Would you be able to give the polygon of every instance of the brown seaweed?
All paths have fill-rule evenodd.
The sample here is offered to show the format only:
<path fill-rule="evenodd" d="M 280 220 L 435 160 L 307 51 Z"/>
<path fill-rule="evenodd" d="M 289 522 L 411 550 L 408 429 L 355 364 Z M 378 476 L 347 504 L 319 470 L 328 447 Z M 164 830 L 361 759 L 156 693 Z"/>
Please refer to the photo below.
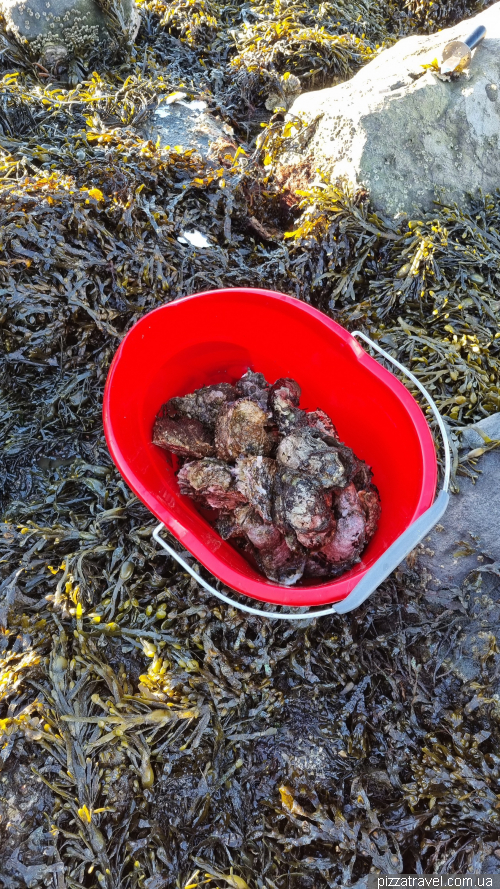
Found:
<path fill-rule="evenodd" d="M 240 613 L 211 597 L 160 551 L 151 538 L 156 521 L 125 486 L 110 461 L 102 433 L 102 394 L 107 368 L 125 332 L 145 311 L 202 289 L 260 287 L 283 291 L 376 338 L 430 389 L 453 437 L 462 427 L 500 409 L 500 341 L 499 336 L 500 196 L 481 194 L 461 206 L 442 201 L 411 219 L 381 219 L 365 194 L 339 182 L 312 187 L 307 165 L 279 176 L 273 173 L 274 147 L 294 136 L 265 103 L 288 102 L 286 81 L 297 77 L 303 90 L 332 85 L 404 34 L 430 32 L 461 20 L 489 4 L 470 0 L 410 0 L 404 3 L 259 2 L 255 4 L 145 0 L 137 44 L 117 56 L 90 46 L 67 66 L 39 67 L 4 30 L 1 38 L 0 259 L 0 491 L 3 521 L 0 538 L 0 882 L 16 887 L 50 884 L 76 889 L 171 889 L 205 881 L 206 889 L 238 885 L 315 889 L 362 884 L 368 872 L 438 875 L 494 872 L 498 867 L 499 727 L 498 572 L 487 558 L 460 588 L 429 594 L 417 561 L 402 565 L 362 608 L 345 617 L 289 624 Z M 187 146 L 157 147 L 144 124 L 156 104 L 164 105 L 175 92 L 203 101 L 230 132 L 207 163 Z M 176 240 L 188 226 L 207 235 L 213 247 L 200 252 Z"/>

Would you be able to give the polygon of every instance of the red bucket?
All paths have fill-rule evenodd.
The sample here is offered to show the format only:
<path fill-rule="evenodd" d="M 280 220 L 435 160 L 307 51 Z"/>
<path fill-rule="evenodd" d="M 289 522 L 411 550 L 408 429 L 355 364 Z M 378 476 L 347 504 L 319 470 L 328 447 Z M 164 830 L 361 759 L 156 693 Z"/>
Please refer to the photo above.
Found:
<path fill-rule="evenodd" d="M 202 293 L 165 305 L 144 316 L 126 335 L 114 358 L 106 384 L 103 409 L 105 435 L 112 458 L 130 488 L 177 539 L 199 562 L 228 587 L 253 599 L 287 606 L 310 606 L 342 601 L 372 566 L 433 502 L 437 478 L 436 452 L 428 424 L 417 402 L 399 380 L 373 360 L 347 331 L 315 309 L 287 295 L 258 289 L 232 289 Z M 212 383 L 237 381 L 248 368 L 262 372 L 271 383 L 282 376 L 296 379 L 302 388 L 301 407 L 311 411 L 319 407 L 331 416 L 342 440 L 373 468 L 374 482 L 380 491 L 382 512 L 378 530 L 364 553 L 362 561 L 339 579 L 289 588 L 273 583 L 257 573 L 229 543 L 225 543 L 199 512 L 191 500 L 179 493 L 174 460 L 164 451 L 152 444 L 152 426 L 160 406 L 170 398 Z"/>

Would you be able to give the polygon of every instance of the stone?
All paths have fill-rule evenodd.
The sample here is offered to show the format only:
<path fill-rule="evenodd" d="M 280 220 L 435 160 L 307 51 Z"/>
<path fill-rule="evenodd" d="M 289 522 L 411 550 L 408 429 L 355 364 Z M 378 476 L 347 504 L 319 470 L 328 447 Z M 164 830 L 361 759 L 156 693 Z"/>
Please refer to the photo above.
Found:
<path fill-rule="evenodd" d="M 447 202 L 463 202 L 480 188 L 487 193 L 497 188 L 500 159 L 500 103 L 497 99 L 500 85 L 500 6 L 498 2 L 475 17 L 430 36 L 412 36 L 399 41 L 361 69 L 350 81 L 322 90 L 304 93 L 294 102 L 287 117 L 290 122 L 296 115 L 311 125 L 309 131 L 290 136 L 291 149 L 282 154 L 278 166 L 308 161 L 334 179 L 345 178 L 355 186 L 367 188 L 374 208 L 390 216 L 430 208 L 437 192 Z M 439 57 L 444 45 L 455 39 L 465 39 L 480 23 L 487 27 L 487 36 L 473 53 L 470 68 L 455 80 L 440 80 L 435 72 L 421 67 Z"/>
<path fill-rule="evenodd" d="M 462 448 L 467 448 L 472 449 L 484 446 L 490 441 L 496 441 L 500 440 L 500 411 L 487 417 L 475 424 L 465 427 L 461 432 L 460 443 Z"/>
<path fill-rule="evenodd" d="M 449 669 L 463 681 L 477 681 L 481 678 L 482 664 L 496 646 L 495 638 L 500 622 L 500 539 L 498 532 L 500 521 L 500 452 L 492 450 L 482 456 L 475 467 L 475 473 L 479 473 L 475 485 L 470 478 L 459 477 L 460 493 L 451 495 L 449 506 L 441 521 L 416 549 L 416 565 L 429 602 L 450 612 L 450 643 L 448 653 L 444 652 L 443 669 Z M 500 692 L 500 683 L 497 679 L 495 692 Z"/>
<path fill-rule="evenodd" d="M 0 0 L 0 13 L 3 17 L 5 30 L 27 48 L 32 56 L 38 59 L 55 54 L 63 57 L 65 52 L 70 56 L 83 54 L 89 47 L 94 48 L 113 41 L 114 31 L 111 20 L 100 6 L 93 0 Z M 140 15 L 134 0 L 118 0 L 125 37 L 132 41 L 137 34 L 140 22 Z"/>
<path fill-rule="evenodd" d="M 179 146 L 185 149 L 194 149 L 204 160 L 213 159 L 217 156 L 217 149 L 234 155 L 237 147 L 232 138 L 231 128 L 216 119 L 208 112 L 206 103 L 198 100 L 192 101 L 180 99 L 170 104 L 161 104 L 150 117 L 144 129 L 144 136 L 155 143 L 159 140 L 160 147 L 164 148 L 168 145 L 172 148 Z"/>
<path fill-rule="evenodd" d="M 436 591 L 444 588 L 459 587 L 470 572 L 483 566 L 486 560 L 500 561 L 500 537 L 498 530 L 500 523 L 500 451 L 492 450 L 482 456 L 475 467 L 478 477 L 474 483 L 469 477 L 458 477 L 460 493 L 451 495 L 448 508 L 440 522 L 424 540 L 420 547 L 419 564 L 430 573 L 428 588 Z"/>

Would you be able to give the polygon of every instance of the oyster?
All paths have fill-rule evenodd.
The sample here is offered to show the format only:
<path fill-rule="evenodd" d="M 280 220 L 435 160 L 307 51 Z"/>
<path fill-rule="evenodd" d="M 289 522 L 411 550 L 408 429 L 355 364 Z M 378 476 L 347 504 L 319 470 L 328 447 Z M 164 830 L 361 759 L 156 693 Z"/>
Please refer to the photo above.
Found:
<path fill-rule="evenodd" d="M 261 456 L 240 457 L 236 464 L 237 488 L 259 513 L 264 521 L 272 522 L 272 498 L 273 482 L 276 469 L 276 461 L 270 458 Z"/>
<path fill-rule="evenodd" d="M 213 441 L 213 436 L 199 420 L 186 417 L 175 419 L 166 416 L 163 409 L 156 418 L 153 429 L 153 443 L 181 457 L 199 458 L 213 456 L 215 452 Z"/>
<path fill-rule="evenodd" d="M 269 403 L 273 418 L 280 432 L 286 435 L 296 426 L 305 422 L 305 412 L 298 407 L 301 393 L 301 388 L 297 382 L 288 378 L 281 378 L 274 383 L 270 390 Z"/>
<path fill-rule="evenodd" d="M 224 405 L 235 400 L 237 396 L 235 388 L 227 383 L 220 383 L 197 389 L 192 393 L 184 396 L 171 398 L 167 403 L 167 411 L 170 417 L 180 414 L 200 421 L 210 428 L 214 429 L 219 412 Z"/>
<path fill-rule="evenodd" d="M 302 547 L 297 546 L 292 550 L 283 535 L 276 526 L 268 522 L 264 522 L 256 510 L 248 504 L 234 510 L 231 516 L 226 514 L 220 517 L 216 525 L 216 529 L 224 539 L 242 538 L 253 546 L 253 556 L 258 566 L 268 578 L 278 583 L 289 585 L 295 583 L 302 577 L 306 562 L 305 552 Z"/>
<path fill-rule="evenodd" d="M 319 409 L 314 411 L 307 412 L 305 416 L 305 421 L 310 428 L 317 430 L 321 437 L 326 443 L 331 445 L 340 443 L 337 431 L 331 420 L 326 413 Z"/>
<path fill-rule="evenodd" d="M 245 497 L 236 487 L 236 482 L 233 472 L 223 461 L 211 458 L 206 458 L 201 460 L 186 463 L 178 473 L 178 480 L 181 493 L 190 497 L 203 505 L 218 509 L 231 510 L 245 502 Z"/>
<path fill-rule="evenodd" d="M 285 538 L 282 538 L 280 543 L 273 548 L 258 552 L 257 557 L 257 562 L 268 579 L 287 586 L 297 583 L 302 577 L 304 573 L 306 562 L 306 557 L 305 550 L 300 547 L 290 548 Z"/>
<path fill-rule="evenodd" d="M 366 462 L 356 457 L 357 461 L 357 464 L 352 480 L 358 491 L 371 489 L 373 487 L 371 484 L 373 474 L 371 469 Z M 378 490 L 377 495 L 378 497 Z"/>
<path fill-rule="evenodd" d="M 358 497 L 364 511 L 366 520 L 365 533 L 365 542 L 369 542 L 377 529 L 381 511 L 380 496 L 378 490 L 375 485 L 371 485 L 365 490 L 358 491 Z"/>
<path fill-rule="evenodd" d="M 277 462 L 292 470 L 299 470 L 308 474 L 318 481 L 323 488 L 343 487 L 347 482 L 345 469 L 336 449 L 329 446 L 322 438 L 317 430 L 306 426 L 295 430 L 281 440 L 276 455 Z"/>
<path fill-rule="evenodd" d="M 366 523 L 364 510 L 354 486 L 351 482 L 338 496 L 335 505 L 335 512 L 337 516 L 337 521 L 335 530 L 321 550 L 327 561 L 334 563 L 353 563 L 358 557 L 365 543 L 365 531 Z"/>
<path fill-rule="evenodd" d="M 268 411 L 268 402 L 270 390 L 270 386 L 263 374 L 253 372 L 249 369 L 235 385 L 237 397 L 249 399 L 256 402 L 263 410 Z"/>
<path fill-rule="evenodd" d="M 217 420 L 215 432 L 215 444 L 217 456 L 221 459 L 234 462 L 240 455 L 256 455 L 268 456 L 272 451 L 275 444 L 275 438 L 267 427 L 268 415 L 259 405 L 249 399 L 241 399 L 235 402 L 225 405 L 220 412 Z"/>
<path fill-rule="evenodd" d="M 313 478 L 303 473 L 279 468 L 275 475 L 274 494 L 274 519 L 279 528 L 283 530 L 290 544 L 290 541 L 286 533 L 292 531 L 295 535 L 298 542 L 306 547 L 319 547 L 324 544 L 333 526 L 333 518 L 328 497 L 323 490 L 321 484 Z"/>

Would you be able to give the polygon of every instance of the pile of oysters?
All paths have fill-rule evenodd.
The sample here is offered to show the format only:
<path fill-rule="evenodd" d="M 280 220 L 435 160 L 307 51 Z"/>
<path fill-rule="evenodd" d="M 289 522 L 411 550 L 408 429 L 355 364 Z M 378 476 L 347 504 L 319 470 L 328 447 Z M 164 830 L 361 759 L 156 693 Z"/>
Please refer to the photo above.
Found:
<path fill-rule="evenodd" d="M 376 530 L 380 514 L 380 498 L 369 466 L 341 441 L 331 420 L 322 410 L 306 411 L 299 407 L 301 390 L 296 380 L 281 377 L 271 386 L 261 374 L 249 370 L 235 384 L 223 383 L 206 386 L 182 397 L 172 397 L 161 409 L 154 423 L 152 442 L 177 456 L 180 465 L 177 474 L 180 491 L 210 513 L 205 513 L 223 539 L 232 542 L 257 570 L 276 583 L 289 586 L 308 578 L 334 579 L 355 564 Z"/>

